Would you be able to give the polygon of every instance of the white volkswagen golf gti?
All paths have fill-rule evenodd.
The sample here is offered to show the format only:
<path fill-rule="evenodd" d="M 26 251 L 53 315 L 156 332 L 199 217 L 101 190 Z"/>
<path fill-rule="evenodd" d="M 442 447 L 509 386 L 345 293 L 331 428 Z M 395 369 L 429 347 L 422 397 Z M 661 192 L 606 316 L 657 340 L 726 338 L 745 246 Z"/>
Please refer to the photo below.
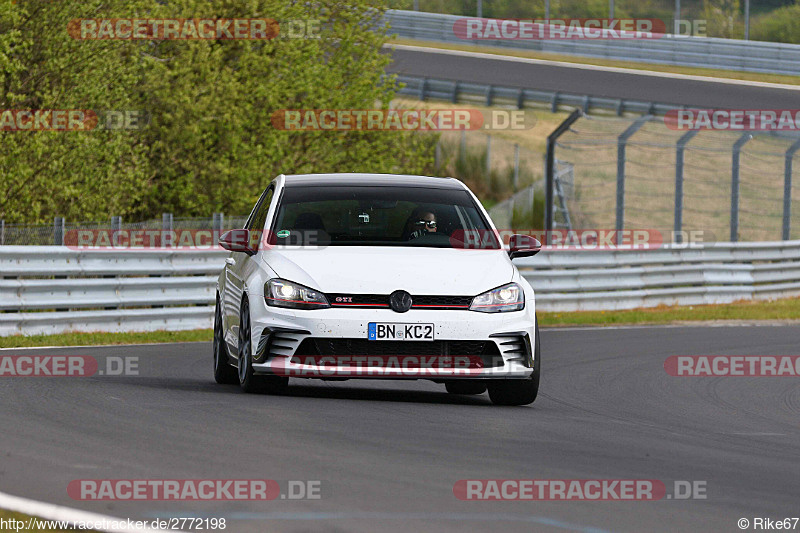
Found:
<path fill-rule="evenodd" d="M 542 245 L 527 235 L 513 235 L 506 247 L 482 205 L 461 181 L 450 178 L 396 175 L 349 174 L 279 175 L 260 196 L 243 229 L 229 231 L 220 237 L 220 245 L 231 253 L 218 280 L 214 326 L 214 375 L 218 383 L 238 383 L 245 392 L 277 392 L 286 388 L 290 378 L 349 379 L 427 379 L 442 384 L 452 394 L 480 394 L 486 391 L 496 405 L 528 405 L 536 399 L 540 377 L 540 344 L 533 289 L 512 263 L 513 258 L 537 254 Z"/>

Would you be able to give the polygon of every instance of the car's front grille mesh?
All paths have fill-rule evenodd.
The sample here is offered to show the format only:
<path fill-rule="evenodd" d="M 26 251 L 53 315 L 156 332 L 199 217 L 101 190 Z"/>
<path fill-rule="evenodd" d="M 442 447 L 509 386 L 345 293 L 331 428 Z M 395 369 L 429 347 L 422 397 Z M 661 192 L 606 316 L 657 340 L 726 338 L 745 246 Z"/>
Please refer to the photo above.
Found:
<path fill-rule="evenodd" d="M 330 304 L 334 307 L 351 308 L 389 308 L 389 295 L 369 294 L 349 294 L 334 293 L 326 295 Z M 472 296 L 426 295 L 412 295 L 412 308 L 423 309 L 468 309 L 473 298 Z"/>
<path fill-rule="evenodd" d="M 497 367 L 503 365 L 503 360 L 496 343 L 492 341 L 464 340 L 408 341 L 370 341 L 366 339 L 347 339 L 308 337 L 301 342 L 291 362 L 302 363 L 307 356 L 326 356 L 348 358 L 355 356 L 416 356 L 420 357 L 441 356 L 468 356 L 480 359 L 482 367 Z"/>

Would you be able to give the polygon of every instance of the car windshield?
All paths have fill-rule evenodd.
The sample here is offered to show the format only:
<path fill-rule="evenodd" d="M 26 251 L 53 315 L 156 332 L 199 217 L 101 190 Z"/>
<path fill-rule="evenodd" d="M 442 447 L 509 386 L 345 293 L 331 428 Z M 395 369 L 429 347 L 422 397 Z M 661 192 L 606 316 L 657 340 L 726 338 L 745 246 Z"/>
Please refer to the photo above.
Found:
<path fill-rule="evenodd" d="M 463 247 L 464 234 L 488 236 L 489 243 L 484 242 L 483 248 L 499 249 L 493 233 L 471 197 L 465 190 L 391 186 L 331 186 L 297 187 L 287 186 L 284 191 L 270 236 L 270 244 L 277 245 L 400 246 L 414 246 L 447 248 Z"/>

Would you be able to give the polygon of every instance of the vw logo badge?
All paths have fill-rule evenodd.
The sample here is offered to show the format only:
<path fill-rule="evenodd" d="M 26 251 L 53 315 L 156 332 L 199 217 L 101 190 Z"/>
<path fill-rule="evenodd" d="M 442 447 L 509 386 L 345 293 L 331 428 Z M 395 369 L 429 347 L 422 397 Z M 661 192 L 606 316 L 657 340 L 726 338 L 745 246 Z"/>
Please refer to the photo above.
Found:
<path fill-rule="evenodd" d="M 411 307 L 413 302 L 411 296 L 408 292 L 401 290 L 397 290 L 392 293 L 389 298 L 389 303 L 392 310 L 399 313 L 407 312 Z"/>

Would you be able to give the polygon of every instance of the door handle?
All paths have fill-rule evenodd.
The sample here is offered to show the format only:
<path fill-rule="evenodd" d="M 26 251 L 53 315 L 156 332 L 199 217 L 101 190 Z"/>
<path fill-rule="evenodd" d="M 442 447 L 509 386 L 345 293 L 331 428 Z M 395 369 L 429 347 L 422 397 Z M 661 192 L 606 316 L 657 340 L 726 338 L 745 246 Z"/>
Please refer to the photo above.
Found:
<path fill-rule="evenodd" d="M 228 257 L 230 258 L 226 258 L 225 261 L 227 265 L 235 266 L 236 265 L 236 261 L 234 258 Z"/>

